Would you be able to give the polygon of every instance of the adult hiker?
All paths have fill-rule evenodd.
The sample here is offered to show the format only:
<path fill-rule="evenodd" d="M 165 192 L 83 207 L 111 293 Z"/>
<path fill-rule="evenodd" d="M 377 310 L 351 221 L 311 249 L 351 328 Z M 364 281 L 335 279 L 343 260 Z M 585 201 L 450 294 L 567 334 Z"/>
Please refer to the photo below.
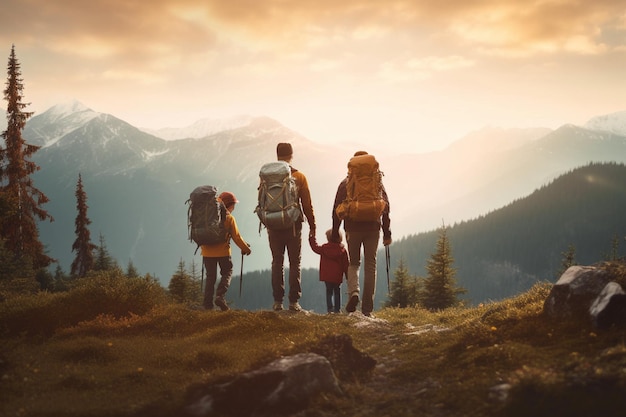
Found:
<path fill-rule="evenodd" d="M 224 223 L 225 239 L 219 243 L 208 245 L 201 245 L 201 251 L 203 258 L 203 262 L 206 273 L 206 284 L 204 294 L 203 304 L 204 308 L 210 310 L 214 308 L 214 302 L 223 311 L 230 310 L 224 298 L 224 297 L 230 285 L 233 269 L 230 244 L 231 238 L 240 249 L 243 255 L 249 255 L 251 251 L 250 247 L 241 236 L 238 229 L 235 218 L 232 213 L 238 201 L 233 193 L 226 191 L 220 194 L 218 198 L 221 206 Z M 221 278 L 216 290 L 215 285 L 217 277 L 217 266 L 219 265 Z M 215 300 L 212 299 L 215 291 Z"/>
<path fill-rule="evenodd" d="M 340 226 L 343 220 L 350 263 L 347 278 L 349 298 L 345 308 L 348 313 L 354 312 L 361 300 L 361 311 L 366 316 L 370 316 L 374 308 L 374 299 L 376 284 L 376 264 L 377 252 L 381 228 L 383 233 L 383 243 L 386 247 L 391 244 L 390 217 L 390 209 L 388 197 L 382 182 L 382 174 L 379 170 L 378 163 L 373 156 L 364 151 L 357 151 L 348 163 L 348 176 L 339 184 L 334 202 L 332 214 L 333 223 L 332 230 L 333 239 L 338 239 Z M 359 271 L 361 263 L 361 247 L 363 248 L 364 276 L 362 294 L 359 283 Z"/>
<path fill-rule="evenodd" d="M 302 228 L 305 217 L 309 224 L 309 236 L 315 235 L 315 218 L 307 179 L 304 174 L 291 166 L 293 155 L 293 149 L 290 143 L 279 143 L 276 149 L 278 162 L 272 162 L 264 165 L 260 171 L 259 202 L 256 211 L 262 223 L 266 225 L 272 258 L 271 271 L 271 278 L 274 303 L 273 310 L 278 311 L 283 309 L 283 299 L 285 295 L 284 256 L 286 250 L 288 255 L 289 265 L 288 284 L 289 311 L 298 311 L 302 309 L 298 301 L 302 297 L 301 280 L 301 262 Z"/>

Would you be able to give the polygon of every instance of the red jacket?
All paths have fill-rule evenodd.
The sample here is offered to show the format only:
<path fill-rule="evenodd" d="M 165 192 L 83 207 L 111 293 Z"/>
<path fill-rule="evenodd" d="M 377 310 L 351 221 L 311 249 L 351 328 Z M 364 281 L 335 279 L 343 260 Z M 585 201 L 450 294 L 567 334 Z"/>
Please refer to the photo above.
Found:
<path fill-rule="evenodd" d="M 311 236 L 309 239 L 310 246 L 314 252 L 320 255 L 320 281 L 330 282 L 340 284 L 342 283 L 344 277 L 347 273 L 349 262 L 348 254 L 343 244 L 332 242 L 328 242 L 320 246 L 317 244 L 315 236 Z"/>

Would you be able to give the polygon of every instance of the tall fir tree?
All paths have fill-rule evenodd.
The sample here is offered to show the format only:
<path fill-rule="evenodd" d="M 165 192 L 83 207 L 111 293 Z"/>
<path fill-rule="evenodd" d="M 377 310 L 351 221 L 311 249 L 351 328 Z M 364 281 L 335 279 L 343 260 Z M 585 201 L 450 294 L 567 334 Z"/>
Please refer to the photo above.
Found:
<path fill-rule="evenodd" d="M 87 273 L 94 268 L 94 252 L 97 246 L 91 242 L 90 233 L 88 227 L 91 222 L 87 215 L 88 206 L 86 193 L 83 187 L 82 177 L 80 173 L 79 175 L 75 194 L 77 202 L 77 215 L 75 221 L 75 227 L 76 239 L 72 246 L 72 251 L 76 253 L 75 258 L 72 263 L 70 272 L 71 276 L 80 278 L 85 277 Z"/>
<path fill-rule="evenodd" d="M 420 293 L 420 304 L 424 307 L 430 310 L 441 310 L 459 304 L 458 295 L 466 292 L 466 290 L 457 286 L 455 277 L 456 271 L 453 267 L 454 260 L 451 251 L 451 246 L 447 234 L 447 228 L 444 223 L 440 230 L 435 253 L 433 253 L 428 261 L 426 266 L 427 276 L 423 281 L 423 287 Z"/>
<path fill-rule="evenodd" d="M 20 65 L 15 54 L 15 46 L 12 47 L 8 62 L 6 87 L 4 91 L 4 97 L 7 102 L 7 129 L 2 134 L 4 141 L 4 148 L 0 148 L 0 190 L 12 207 L 6 216 L 2 216 L 0 227 L 0 235 L 5 241 L 6 248 L 11 251 L 17 259 L 27 259 L 35 269 L 46 267 L 55 260 L 45 254 L 44 247 L 39 238 L 37 219 L 41 221 L 48 220 L 53 221 L 52 216 L 41 207 L 50 200 L 34 186 L 31 175 L 41 168 L 30 160 L 39 147 L 27 144 L 21 134 L 28 118 L 32 117 L 32 112 L 25 112 L 24 108 L 30 103 L 23 103 L 23 81 L 21 77 Z"/>

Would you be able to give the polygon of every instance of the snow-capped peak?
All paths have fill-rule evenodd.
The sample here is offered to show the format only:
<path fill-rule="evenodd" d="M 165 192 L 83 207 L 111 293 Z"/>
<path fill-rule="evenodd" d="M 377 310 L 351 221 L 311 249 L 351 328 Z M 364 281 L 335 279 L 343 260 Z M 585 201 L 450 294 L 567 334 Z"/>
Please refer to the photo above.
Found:
<path fill-rule="evenodd" d="M 199 120 L 189 126 L 178 128 L 173 128 L 169 127 L 157 129 L 140 128 L 144 131 L 165 140 L 173 140 L 191 138 L 203 138 L 213 134 L 246 126 L 250 124 L 254 117 L 247 115 L 240 115 L 221 119 L 217 119 L 207 118 Z"/>
<path fill-rule="evenodd" d="M 97 116 L 97 113 L 93 111 L 77 100 L 74 99 L 67 102 L 58 104 L 48 109 L 45 113 L 49 118 L 49 120 L 59 120 L 74 114 L 88 112 L 93 117 Z"/>
<path fill-rule="evenodd" d="M 587 122 L 584 127 L 591 130 L 601 130 L 610 132 L 622 136 L 626 136 L 626 111 L 622 111 L 613 113 L 594 117 Z"/>

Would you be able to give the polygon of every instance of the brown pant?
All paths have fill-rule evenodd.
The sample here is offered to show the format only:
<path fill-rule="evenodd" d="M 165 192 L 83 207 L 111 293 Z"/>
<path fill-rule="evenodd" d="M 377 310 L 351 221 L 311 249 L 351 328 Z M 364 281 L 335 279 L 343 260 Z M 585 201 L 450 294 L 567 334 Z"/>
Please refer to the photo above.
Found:
<path fill-rule="evenodd" d="M 268 234 L 269 243 L 272 255 L 272 261 L 271 276 L 274 302 L 282 302 L 285 294 L 284 269 L 284 257 L 285 249 L 287 250 L 289 265 L 289 301 L 293 303 L 298 301 L 302 295 L 301 286 L 301 240 L 302 222 L 297 222 L 294 227 L 277 230 L 267 230 Z"/>
<path fill-rule="evenodd" d="M 364 314 L 372 312 L 374 307 L 374 299 L 376 284 L 376 274 L 377 252 L 380 233 L 378 229 L 373 231 L 346 231 L 346 239 L 350 261 L 347 277 L 348 285 L 348 299 L 353 295 L 359 295 L 360 291 L 359 282 L 359 273 L 361 262 L 361 246 L 363 247 L 364 269 L 364 276 L 363 289 L 361 297 L 361 307 Z"/>

